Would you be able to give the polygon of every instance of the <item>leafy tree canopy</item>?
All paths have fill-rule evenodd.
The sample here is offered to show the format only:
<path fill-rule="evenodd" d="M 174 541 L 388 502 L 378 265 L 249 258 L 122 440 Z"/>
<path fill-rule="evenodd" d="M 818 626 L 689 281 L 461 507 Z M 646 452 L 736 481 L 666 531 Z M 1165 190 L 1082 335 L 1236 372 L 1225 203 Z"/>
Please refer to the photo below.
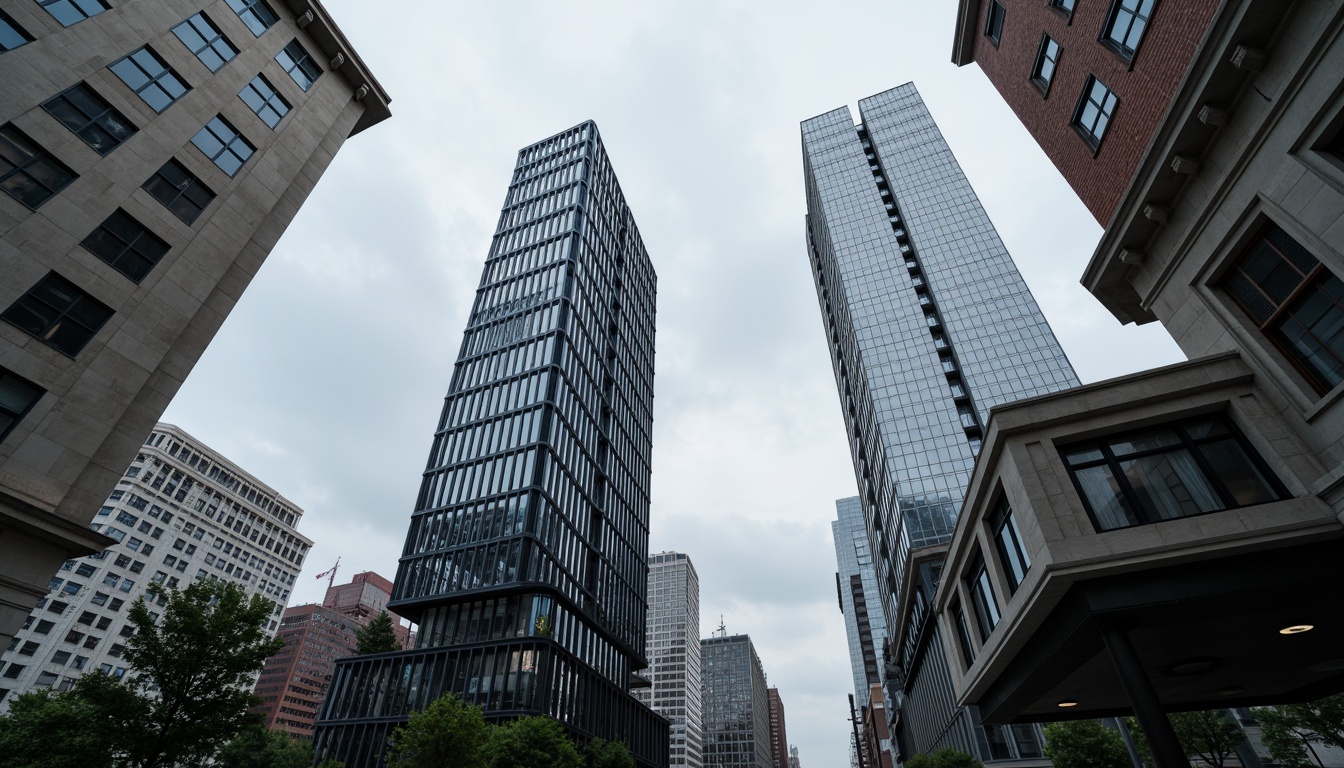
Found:
<path fill-rule="evenodd" d="M 406 726 L 397 729 L 393 734 L 387 760 L 389 768 L 487 768 L 486 749 L 490 736 L 490 727 L 485 721 L 480 708 L 466 704 L 450 692 L 434 702 L 426 709 L 412 715 Z"/>
<path fill-rule="evenodd" d="M 607 741 L 600 738 L 594 738 L 589 744 L 587 750 L 591 768 L 635 768 L 635 762 L 625 743 L 621 741 Z"/>
<path fill-rule="evenodd" d="M 396 636 L 391 616 L 387 611 L 382 611 L 367 624 L 359 628 L 356 633 L 357 646 L 356 651 L 357 655 L 380 653 L 401 650 L 402 646 Z"/>
<path fill-rule="evenodd" d="M 137 720 L 146 711 L 143 703 L 130 689 L 111 677 L 98 672 L 92 672 L 79 678 L 70 691 L 56 692 L 46 689 L 23 694 L 12 701 L 7 716 L 0 718 L 0 768 L 66 768 L 71 765 L 92 768 L 112 768 L 115 750 L 111 746 L 128 720 Z"/>
<path fill-rule="evenodd" d="M 1168 715 L 1177 737 L 1187 754 L 1193 754 L 1206 764 L 1215 768 L 1222 768 L 1235 753 L 1238 745 L 1245 740 L 1245 735 L 1240 726 L 1228 716 L 1225 710 L 1172 713 Z"/>
<path fill-rule="evenodd" d="M 1051 760 L 1056 768 L 1130 768 L 1131 763 L 1127 749 L 1119 733 L 1106 727 L 1096 720 L 1077 720 L 1048 724 L 1044 730 L 1046 741 L 1044 752 L 1046 757 Z"/>
<path fill-rule="evenodd" d="M 1291 768 L 1313 765 L 1307 753 L 1314 751 L 1309 742 L 1315 741 L 1344 750 L 1344 693 L 1317 701 L 1302 704 L 1257 708 L 1254 713 L 1262 728 L 1263 743 L 1275 761 Z"/>
<path fill-rule="evenodd" d="M 930 754 L 914 756 L 903 764 L 908 768 L 984 768 L 983 763 L 976 757 L 945 747 Z"/>
<path fill-rule="evenodd" d="M 290 735 L 280 730 L 271 730 L 257 724 L 247 728 L 226 744 L 217 755 L 215 765 L 219 768 L 310 768 L 315 760 L 311 742 Z"/>
<path fill-rule="evenodd" d="M 584 759 L 556 720 L 542 716 L 530 716 L 493 727 L 487 751 L 490 768 L 584 768 Z"/>

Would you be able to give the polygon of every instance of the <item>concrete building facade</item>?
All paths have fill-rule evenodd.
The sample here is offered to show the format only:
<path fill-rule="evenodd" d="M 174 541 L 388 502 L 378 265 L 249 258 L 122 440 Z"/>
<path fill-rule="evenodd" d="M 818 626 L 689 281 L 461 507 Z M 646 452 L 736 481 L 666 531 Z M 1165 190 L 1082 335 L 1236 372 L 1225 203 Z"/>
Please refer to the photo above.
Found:
<path fill-rule="evenodd" d="M 390 731 L 448 691 L 482 707 L 492 721 L 536 714 L 555 718 L 580 742 L 593 737 L 624 740 L 641 766 L 667 765 L 668 724 L 629 694 L 645 659 L 656 275 L 595 124 L 589 121 L 521 150 L 490 250 L 423 477 L 389 607 L 419 625 L 415 650 L 339 661 L 317 729 L 317 753 L 355 768 L 381 764 Z"/>
<path fill-rule="evenodd" d="M 96 670 L 120 676 L 128 671 L 122 655 L 133 628 L 127 621 L 130 607 L 154 583 L 180 589 L 200 578 L 223 579 L 273 603 L 273 613 L 266 629 L 273 634 L 279 627 L 283 610 L 312 542 L 295 530 L 304 511 L 218 453 L 173 425 L 157 424 L 97 514 L 91 528 L 115 543 L 95 554 L 65 561 L 3 655 L 0 673 L 0 712 L 19 694 L 42 688 L 67 689 L 79 675 Z"/>
<path fill-rule="evenodd" d="M 842 408 L 888 637 L 882 652 L 886 705 L 898 753 L 903 758 L 948 746 L 989 759 L 1039 760 L 1039 739 L 1031 727 L 1017 737 L 998 727 L 983 729 L 975 712 L 954 705 L 949 663 L 929 608 L 965 489 L 981 445 L 990 409 L 1005 402 L 1065 389 L 1078 383 L 1072 368 L 914 86 L 910 83 L 860 101 L 861 126 L 842 108 L 802 122 L 809 255 Z"/>
<path fill-rule="evenodd" d="M 959 0 L 952 61 L 960 66 L 974 60 L 1102 226 L 1108 225 L 1175 93 L 1203 39 L 1220 0 L 1054 0 L 1038 2 L 1012 2 L 1008 0 Z"/>
<path fill-rule="evenodd" d="M 702 715 L 702 664 L 699 637 L 699 592 L 698 575 L 689 557 L 683 553 L 661 552 L 649 558 L 647 638 L 648 668 L 638 673 L 649 685 L 632 690 L 636 698 L 669 721 L 669 767 L 700 768 L 703 764 L 704 729 Z"/>
<path fill-rule="evenodd" d="M 767 691 L 770 720 L 770 740 L 772 763 L 775 768 L 788 768 L 788 746 L 785 709 L 777 687 L 769 687 Z"/>
<path fill-rule="evenodd" d="M 701 640 L 703 687 L 703 710 L 705 734 L 704 764 L 716 768 L 769 768 L 773 766 L 770 726 L 770 708 L 764 669 L 748 635 L 727 635 L 726 631 L 721 631 L 713 637 Z"/>
<path fill-rule="evenodd" d="M 0 219 L 0 642 L 8 644 L 62 562 L 105 550 L 114 543 L 87 527 L 138 452 L 156 421 L 346 138 L 388 117 L 388 98 L 319 2 L 248 0 L 34 2 L 2 0 L 0 12 Z"/>

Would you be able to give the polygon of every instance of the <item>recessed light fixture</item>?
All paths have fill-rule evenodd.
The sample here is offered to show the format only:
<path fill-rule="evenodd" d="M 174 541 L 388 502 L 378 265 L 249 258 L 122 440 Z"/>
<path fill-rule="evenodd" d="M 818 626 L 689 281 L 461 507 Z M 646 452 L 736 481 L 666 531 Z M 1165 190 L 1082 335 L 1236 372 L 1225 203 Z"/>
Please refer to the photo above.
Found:
<path fill-rule="evenodd" d="M 1295 624 L 1287 626 L 1279 630 L 1279 634 L 1284 635 L 1291 635 L 1304 633 L 1314 629 L 1314 625 L 1302 623 L 1303 624 Z"/>
<path fill-rule="evenodd" d="M 1075 700 L 1065 700 L 1058 702 L 1057 707 L 1066 708 L 1073 707 L 1077 706 L 1079 702 Z"/>

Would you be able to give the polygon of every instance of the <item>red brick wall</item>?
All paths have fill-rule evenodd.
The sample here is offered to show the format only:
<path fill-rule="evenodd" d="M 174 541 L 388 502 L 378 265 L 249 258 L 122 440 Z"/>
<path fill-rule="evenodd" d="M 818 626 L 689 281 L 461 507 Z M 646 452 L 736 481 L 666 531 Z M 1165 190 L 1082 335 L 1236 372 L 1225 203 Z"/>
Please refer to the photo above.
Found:
<path fill-rule="evenodd" d="M 973 58 L 1102 226 L 1108 225 L 1159 123 L 1180 84 L 1221 0 L 1159 0 L 1132 64 L 1099 42 L 1112 0 L 1078 0 L 1071 19 L 1049 6 L 1048 0 L 1001 0 L 1007 12 L 998 48 L 983 34 L 990 0 L 981 0 L 974 21 L 975 40 Z M 1090 73 L 1114 91 L 1120 101 L 1096 155 L 1070 125 L 1079 97 Z M 1063 49 L 1047 96 L 1030 80 L 1043 32 L 1057 41 Z"/>

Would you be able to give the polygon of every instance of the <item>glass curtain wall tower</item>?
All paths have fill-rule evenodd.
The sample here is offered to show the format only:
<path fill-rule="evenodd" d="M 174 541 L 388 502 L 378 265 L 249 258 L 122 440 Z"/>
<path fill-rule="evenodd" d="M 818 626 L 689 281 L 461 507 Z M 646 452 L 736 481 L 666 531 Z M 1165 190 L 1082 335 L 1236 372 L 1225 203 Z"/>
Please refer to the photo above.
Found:
<path fill-rule="evenodd" d="M 888 635 L 883 654 L 888 709 L 904 756 L 950 746 L 989 759 L 998 754 L 989 743 L 1005 738 L 1005 731 L 980 729 L 975 713 L 956 709 L 943 644 L 927 610 L 991 407 L 1076 386 L 1079 380 L 912 83 L 859 101 L 862 124 L 856 125 L 845 107 L 802 122 L 809 255 L 839 392 Z M 1012 754 L 1040 754 L 1030 743 Z"/>
<path fill-rule="evenodd" d="M 645 666 L 645 627 L 656 276 L 594 124 L 590 121 L 520 151 L 431 449 L 388 608 L 420 625 L 413 651 L 352 658 L 338 663 L 317 731 L 317 753 L 354 767 L 380 765 L 390 730 L 448 691 L 484 709 L 492 721 L 539 713 L 555 717 L 575 736 L 625 740 L 642 766 L 667 765 L 668 724 L 629 695 L 633 672 Z"/>

